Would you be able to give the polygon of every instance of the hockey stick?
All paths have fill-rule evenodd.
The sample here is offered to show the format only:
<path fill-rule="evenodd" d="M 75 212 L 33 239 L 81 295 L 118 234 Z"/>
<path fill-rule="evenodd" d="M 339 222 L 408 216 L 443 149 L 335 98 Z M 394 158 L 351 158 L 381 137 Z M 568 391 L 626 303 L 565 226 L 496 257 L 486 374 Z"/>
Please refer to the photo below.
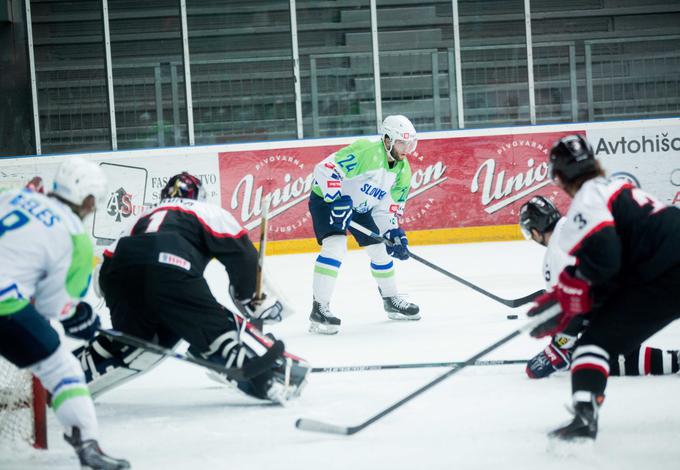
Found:
<path fill-rule="evenodd" d="M 161 356 L 170 357 L 186 362 L 206 368 L 221 374 L 225 374 L 231 379 L 238 381 L 244 381 L 265 371 L 256 369 L 246 371 L 245 368 L 228 368 L 199 357 L 189 356 L 182 354 L 156 344 L 131 335 L 126 334 L 116 330 L 99 328 L 97 332 L 115 341 L 161 355 Z M 262 358 L 270 354 L 279 354 L 272 346 Z"/>
<path fill-rule="evenodd" d="M 268 213 L 270 198 L 265 196 L 262 206 L 260 229 L 260 243 L 258 257 L 258 263 L 256 275 L 256 287 L 255 298 L 259 300 L 262 296 L 263 272 L 265 256 L 265 252 L 267 239 Z"/>
<path fill-rule="evenodd" d="M 453 362 L 440 362 L 424 363 L 402 364 L 372 365 L 347 366 L 325 367 L 317 367 L 311 368 L 310 372 L 315 373 L 340 372 L 350 372 L 369 371 L 382 370 L 401 369 L 424 368 L 449 367 L 457 367 L 463 364 L 463 361 Z M 525 364 L 529 361 L 525 359 L 517 359 L 513 360 L 499 360 L 477 361 L 470 365 L 479 366 L 490 366 L 520 364 Z"/>
<path fill-rule="evenodd" d="M 262 204 L 262 209 L 260 227 L 260 243 L 258 257 L 258 262 L 256 274 L 256 281 L 255 300 L 262 299 L 263 281 L 263 272 L 267 237 L 268 215 L 268 210 L 270 201 L 269 197 L 265 197 Z M 251 322 L 258 330 L 263 331 L 263 325 L 264 323 L 262 319 L 250 319 Z"/>
<path fill-rule="evenodd" d="M 560 313 L 560 306 L 557 304 L 547 309 L 544 313 L 537 316 L 533 321 L 529 322 L 471 357 L 466 361 L 459 365 L 455 366 L 445 373 L 439 376 L 395 403 L 381 411 L 372 417 L 355 426 L 342 426 L 311 419 L 301 418 L 297 420 L 295 424 L 296 428 L 301 430 L 343 435 L 352 435 L 362 430 L 431 388 L 474 363 L 490 352 L 498 348 L 523 333 L 531 330 L 546 321 Z"/>
<path fill-rule="evenodd" d="M 521 306 L 533 300 L 544 292 L 544 290 L 540 290 L 520 298 L 514 299 L 505 299 L 495 295 L 464 279 L 428 261 L 408 250 L 410 257 L 415 260 L 450 278 L 455 280 L 472 289 L 500 303 L 509 307 L 514 308 Z M 366 235 L 391 247 L 394 243 L 371 231 L 365 227 L 351 220 L 349 226 Z"/>

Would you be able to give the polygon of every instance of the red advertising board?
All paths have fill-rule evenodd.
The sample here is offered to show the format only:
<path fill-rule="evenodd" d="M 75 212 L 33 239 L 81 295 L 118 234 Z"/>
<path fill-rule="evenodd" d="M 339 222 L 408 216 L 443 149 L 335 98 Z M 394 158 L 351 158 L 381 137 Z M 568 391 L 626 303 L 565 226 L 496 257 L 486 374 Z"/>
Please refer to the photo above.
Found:
<path fill-rule="evenodd" d="M 410 196 L 401 224 L 407 230 L 419 230 L 513 224 L 517 223 L 517 212 L 521 204 L 533 195 L 541 194 L 554 200 L 559 208 L 565 210 L 568 204 L 566 196 L 551 183 L 547 175 L 547 157 L 552 144 L 568 132 L 547 132 L 543 133 L 494 135 L 420 140 L 416 154 L 409 158 L 413 173 Z M 281 240 L 312 238 L 313 234 L 307 202 L 312 183 L 312 173 L 314 165 L 342 146 L 337 145 L 229 152 L 219 153 L 222 206 L 231 211 L 243 225 L 257 233 L 263 195 L 271 193 L 272 201 L 270 208 L 270 240 Z"/>

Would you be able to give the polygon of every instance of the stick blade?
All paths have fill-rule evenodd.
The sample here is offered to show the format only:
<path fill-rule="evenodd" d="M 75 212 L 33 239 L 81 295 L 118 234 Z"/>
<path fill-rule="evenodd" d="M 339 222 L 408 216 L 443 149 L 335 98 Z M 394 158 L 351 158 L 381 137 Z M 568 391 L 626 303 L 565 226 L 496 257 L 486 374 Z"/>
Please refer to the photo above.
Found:
<path fill-rule="evenodd" d="M 329 434 L 346 435 L 350 435 L 350 428 L 336 425 L 316 420 L 311 419 L 299 418 L 295 424 L 296 428 L 304 431 L 325 433 Z"/>
<path fill-rule="evenodd" d="M 536 298 L 546 292 L 542 289 L 521 298 L 509 301 L 509 305 L 512 309 L 526 304 L 533 301 Z"/>

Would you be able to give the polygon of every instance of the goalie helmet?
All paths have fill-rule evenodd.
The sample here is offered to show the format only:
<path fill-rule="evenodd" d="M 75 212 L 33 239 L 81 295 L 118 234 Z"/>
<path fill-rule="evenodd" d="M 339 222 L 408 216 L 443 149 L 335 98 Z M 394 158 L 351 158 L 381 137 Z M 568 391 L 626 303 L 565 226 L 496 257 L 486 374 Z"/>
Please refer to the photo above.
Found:
<path fill-rule="evenodd" d="M 571 135 L 562 138 L 554 145 L 550 153 L 548 166 L 549 176 L 554 181 L 556 176 L 560 176 L 561 180 L 566 183 L 570 182 L 582 175 L 597 170 L 597 164 L 592 147 L 582 135 Z"/>
<path fill-rule="evenodd" d="M 400 149 L 401 153 L 409 154 L 415 151 L 417 144 L 417 140 L 416 131 L 413 125 L 409 119 L 402 115 L 390 115 L 385 118 L 381 126 L 381 135 L 389 137 L 390 141 L 391 141 L 389 151 L 399 142 L 403 142 Z"/>
<path fill-rule="evenodd" d="M 79 207 L 87 197 L 91 195 L 95 198 L 96 206 L 101 207 L 106 203 L 107 189 L 107 179 L 105 174 L 101 167 L 93 162 L 84 159 L 79 157 L 68 157 L 59 167 L 53 181 L 53 185 L 52 194 Z"/>
<path fill-rule="evenodd" d="M 532 240 L 531 229 L 535 229 L 543 236 L 545 232 L 553 230 L 556 224 L 561 217 L 560 213 L 552 203 L 546 198 L 542 196 L 535 196 L 520 207 L 520 217 L 519 224 L 522 232 L 527 240 Z"/>
<path fill-rule="evenodd" d="M 199 179 L 187 172 L 182 172 L 182 173 L 175 175 L 170 178 L 161 192 L 160 199 L 174 198 L 181 198 L 192 199 L 202 201 L 206 201 L 206 193 Z"/>

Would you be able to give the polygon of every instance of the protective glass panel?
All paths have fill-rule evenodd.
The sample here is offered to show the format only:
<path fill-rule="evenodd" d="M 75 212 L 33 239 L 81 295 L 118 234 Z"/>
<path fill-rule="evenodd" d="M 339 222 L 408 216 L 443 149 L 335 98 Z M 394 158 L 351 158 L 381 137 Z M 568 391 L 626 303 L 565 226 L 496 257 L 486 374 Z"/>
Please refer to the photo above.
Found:
<path fill-rule="evenodd" d="M 529 124 L 530 120 L 526 41 L 523 0 L 493 1 L 493 7 L 487 6 L 487 2 L 459 0 L 462 79 L 465 116 L 465 127 L 484 127 Z M 483 3 L 486 14 L 479 14 Z"/>
<path fill-rule="evenodd" d="M 381 88 L 383 117 L 392 114 L 403 114 L 411 120 L 418 131 L 457 128 L 457 111 L 453 46 L 452 1 L 428 1 L 405 4 L 377 0 L 377 12 L 380 52 Z"/>
<path fill-rule="evenodd" d="M 100 3 L 84 0 L 66 2 L 31 2 L 34 41 L 36 76 L 42 153 L 61 153 L 111 149 L 110 124 L 105 68 L 103 32 Z"/>
<path fill-rule="evenodd" d="M 270 2 L 250 1 L 188 0 L 187 6 L 195 135 L 196 144 L 209 144 L 230 141 L 253 141 L 294 139 L 297 135 L 289 1 Z"/>
<path fill-rule="evenodd" d="M 309 0 L 297 0 L 298 37 L 299 47 L 305 137 L 376 134 L 375 97 L 371 48 L 370 17 L 369 0 L 355 1 L 320 2 Z"/>
<path fill-rule="evenodd" d="M 186 108 L 179 3 L 174 0 L 158 0 L 139 2 L 128 0 L 109 0 L 110 30 L 118 145 L 119 149 L 177 146 L 187 144 Z"/>

